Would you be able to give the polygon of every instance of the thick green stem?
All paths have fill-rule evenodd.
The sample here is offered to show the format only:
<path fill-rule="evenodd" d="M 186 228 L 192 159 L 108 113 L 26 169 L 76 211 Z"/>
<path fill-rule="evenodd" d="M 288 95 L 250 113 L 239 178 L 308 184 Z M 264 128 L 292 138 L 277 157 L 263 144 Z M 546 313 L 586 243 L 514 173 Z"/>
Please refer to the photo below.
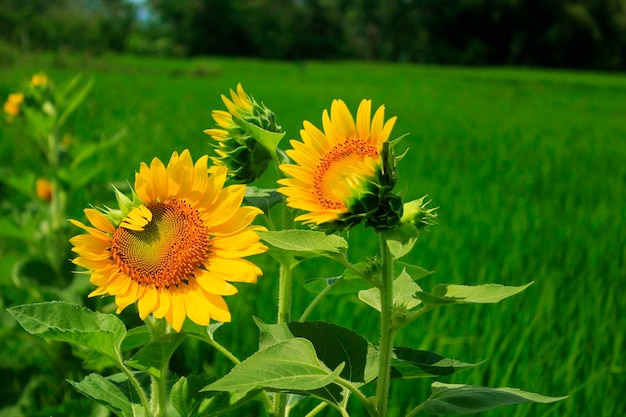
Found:
<path fill-rule="evenodd" d="M 281 263 L 279 271 L 278 317 L 278 323 L 285 323 L 291 320 L 292 287 L 292 274 L 291 259 L 287 259 L 285 263 Z"/>
<path fill-rule="evenodd" d="M 290 258 L 285 263 L 281 263 L 279 273 L 278 315 L 277 323 L 288 323 L 291 319 L 292 287 L 292 268 L 290 264 Z M 282 393 L 276 393 L 274 403 L 274 417 L 282 417 L 286 415 L 286 404 L 287 406 L 286 394 Z"/>
<path fill-rule="evenodd" d="M 278 312 L 277 323 L 285 323 L 291 321 L 292 295 L 292 259 L 289 258 L 280 263 L 279 278 L 278 301 Z M 282 417 L 286 416 L 287 404 L 287 398 L 285 393 L 276 393 L 274 399 L 274 417 Z M 294 228 L 294 210 L 286 204 L 283 204 L 282 211 L 282 231 Z M 273 161 L 276 169 L 278 178 L 285 178 L 285 174 L 278 168 L 281 163 L 288 163 L 289 159 L 285 153 L 278 147 L 272 154 Z"/>
<path fill-rule="evenodd" d="M 380 238 L 382 265 L 382 284 L 380 288 L 381 308 L 381 326 L 379 370 L 376 391 L 377 410 L 380 417 L 386 416 L 388 402 L 390 383 L 391 360 L 393 351 L 393 339 L 395 332 L 392 321 L 393 299 L 393 258 L 387 244 L 386 240 L 381 233 Z"/>
<path fill-rule="evenodd" d="M 168 374 L 169 356 L 168 360 L 164 360 L 160 368 L 159 377 L 152 375 L 151 378 L 151 415 L 155 417 L 161 417 L 165 415 L 168 399 L 167 380 Z M 169 333 L 170 329 L 169 325 L 163 320 L 155 319 L 151 315 L 145 322 L 147 323 L 151 334 L 152 341 L 159 341 L 165 334 Z"/>

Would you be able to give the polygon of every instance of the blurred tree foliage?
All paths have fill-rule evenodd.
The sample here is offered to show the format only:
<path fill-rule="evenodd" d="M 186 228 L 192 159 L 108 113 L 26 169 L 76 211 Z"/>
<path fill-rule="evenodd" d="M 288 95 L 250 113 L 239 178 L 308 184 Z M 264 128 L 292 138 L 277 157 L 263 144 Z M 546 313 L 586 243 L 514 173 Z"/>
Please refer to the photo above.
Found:
<path fill-rule="evenodd" d="M 0 38 L 27 50 L 64 48 L 97 52 L 107 50 L 152 54 L 189 55 L 231 55 L 278 59 L 362 59 L 472 65 L 522 65 L 619 70 L 626 68 L 626 0 L 150 0 L 0 0 Z"/>
<path fill-rule="evenodd" d="M 135 20 L 135 5 L 125 0 L 17 0 L 0 0 L 0 37 L 24 50 L 33 50 L 65 48 L 72 50 L 89 50 L 96 53 L 106 50 L 123 50 L 126 46 L 126 38 L 133 28 Z"/>

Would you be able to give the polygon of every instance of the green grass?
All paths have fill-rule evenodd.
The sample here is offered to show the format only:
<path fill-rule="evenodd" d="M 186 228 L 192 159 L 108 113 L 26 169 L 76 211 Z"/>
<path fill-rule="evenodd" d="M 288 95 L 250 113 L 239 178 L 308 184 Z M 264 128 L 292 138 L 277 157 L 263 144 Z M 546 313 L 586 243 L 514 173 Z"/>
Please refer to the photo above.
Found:
<path fill-rule="evenodd" d="M 438 272 L 420 283 L 427 289 L 440 282 L 475 284 L 495 282 L 513 286 L 536 281 L 526 292 L 496 305 L 451 307 L 434 312 L 398 334 L 398 344 L 428 350 L 472 363 L 487 359 L 482 366 L 443 381 L 493 386 L 510 386 L 554 396 L 570 394 L 570 398 L 552 406 L 520 406 L 483 413 L 488 416 L 616 416 L 626 410 L 626 366 L 623 355 L 626 348 L 626 265 L 626 236 L 624 203 L 626 192 L 626 75 L 507 69 L 475 69 L 356 63 L 288 63 L 217 59 L 186 61 L 109 56 L 97 58 L 34 56 L 0 70 L 0 94 L 4 96 L 35 71 L 44 70 L 57 80 L 67 79 L 80 70 L 95 77 L 92 94 L 73 119 L 77 145 L 127 129 L 127 139 L 96 162 L 108 168 L 97 180 L 104 184 L 129 180 L 141 162 L 156 156 L 166 160 L 174 150 L 190 149 L 195 157 L 211 151 L 202 130 L 211 127 L 211 110 L 223 107 L 218 96 L 241 82 L 248 93 L 272 108 L 291 139 L 296 137 L 304 119 L 320 125 L 322 112 L 334 98 L 341 98 L 354 110 L 362 98 L 372 98 L 374 107 L 385 103 L 388 116 L 398 115 L 394 134 L 411 133 L 402 143 L 411 150 L 399 164 L 400 188 L 405 188 L 408 199 L 428 194 L 440 211 L 439 224 L 422 234 L 408 261 Z M 271 322 L 275 317 L 276 269 L 265 256 L 257 258 L 268 267 L 258 285 L 241 287 L 241 294 L 228 300 L 235 317 L 232 323 L 217 334 L 240 355 L 256 350 L 256 333 L 250 314 Z M 332 321 L 355 329 L 375 342 L 379 330 L 376 315 L 354 297 L 330 297 L 312 313 L 311 319 Z M 31 169 L 37 156 L 14 129 L 3 126 L 0 132 L 0 158 L 14 171 Z M 393 386 L 391 403 L 394 416 L 428 396 L 430 381 L 403 381 Z M 341 272 L 335 265 L 310 260 L 296 271 L 295 315 L 302 312 L 311 296 L 298 285 L 304 278 Z M 374 233 L 359 228 L 350 234 L 352 260 L 372 254 L 377 245 Z M 110 203 L 110 195 L 97 195 L 87 202 L 97 205 Z M 185 367 L 203 369 L 193 358 L 181 359 Z M 85 202 L 79 201 L 69 214 L 79 216 Z M 223 373 L 226 364 L 216 366 Z"/>

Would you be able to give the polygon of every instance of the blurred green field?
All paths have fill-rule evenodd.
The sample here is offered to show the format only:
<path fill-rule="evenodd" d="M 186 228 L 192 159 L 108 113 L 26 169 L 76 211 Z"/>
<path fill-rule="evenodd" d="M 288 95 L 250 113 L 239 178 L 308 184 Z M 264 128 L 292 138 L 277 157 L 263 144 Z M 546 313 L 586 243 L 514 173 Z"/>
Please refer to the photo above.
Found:
<path fill-rule="evenodd" d="M 190 149 L 194 158 L 212 151 L 202 130 L 212 127 L 211 110 L 223 107 L 219 96 L 241 82 L 248 93 L 274 110 L 289 139 L 298 137 L 303 119 L 321 125 L 321 113 L 336 98 L 341 98 L 354 110 L 362 98 L 372 98 L 374 107 L 385 103 L 388 116 L 399 116 L 393 134 L 411 133 L 401 145 L 411 149 L 399 165 L 400 185 L 409 200 L 427 194 L 440 209 L 439 224 L 424 232 L 407 261 L 437 272 L 420 283 L 426 290 L 441 282 L 476 284 L 495 282 L 513 286 L 536 281 L 526 292 L 496 305 L 458 306 L 437 310 L 399 333 L 397 345 L 429 350 L 467 362 L 487 360 L 482 366 L 441 381 L 493 386 L 511 386 L 552 396 L 571 395 L 555 405 L 521 406 L 490 411 L 485 416 L 619 416 L 626 410 L 626 296 L 626 210 L 626 75 L 509 69 L 473 69 L 362 63 L 276 62 L 224 59 L 171 60 L 117 56 L 89 57 L 27 56 L 13 65 L 0 68 L 0 97 L 6 97 L 19 83 L 43 69 L 55 80 L 66 80 L 79 71 L 94 77 L 93 91 L 73 118 L 76 147 L 127 128 L 127 135 L 121 143 L 98 157 L 97 164 L 107 167 L 95 180 L 103 185 L 131 180 L 140 163 L 156 157 L 167 160 L 174 150 Z M 242 357 L 257 348 L 257 332 L 251 314 L 269 322 L 275 320 L 276 268 L 267 255 L 256 260 L 266 266 L 265 275 L 257 285 L 240 286 L 240 294 L 228 299 L 234 321 L 216 335 Z M 377 316 L 353 296 L 332 296 L 315 309 L 310 319 L 332 321 L 357 330 L 374 342 L 378 334 Z M 4 172 L 27 172 L 40 164 L 37 153 L 16 129 L 3 124 L 0 133 L 0 156 Z M 392 392 L 390 417 L 417 404 L 429 394 L 431 380 L 395 382 Z M 297 269 L 293 313 L 298 317 L 312 296 L 299 285 L 306 278 L 341 273 L 341 269 L 325 261 L 309 261 Z M 181 370 L 226 372 L 226 363 L 211 361 L 213 354 L 191 345 L 186 351 L 198 354 L 178 359 Z M 371 230 L 356 229 L 350 233 L 352 261 L 372 254 L 378 244 Z M 86 204 L 112 204 L 113 193 L 85 194 L 70 205 L 70 216 L 79 217 Z M 0 256 L 11 256 L 12 245 L 0 243 Z M 366 414 L 355 404 L 354 416 Z M 272 186 L 270 175 L 259 185 Z M 7 205 L 8 193 L 0 198 Z"/>

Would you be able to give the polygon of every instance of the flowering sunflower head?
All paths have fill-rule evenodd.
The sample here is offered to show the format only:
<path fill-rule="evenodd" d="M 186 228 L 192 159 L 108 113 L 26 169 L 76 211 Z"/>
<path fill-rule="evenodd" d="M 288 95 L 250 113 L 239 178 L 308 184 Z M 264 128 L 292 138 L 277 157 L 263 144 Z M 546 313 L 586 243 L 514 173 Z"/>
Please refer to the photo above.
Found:
<path fill-rule="evenodd" d="M 267 132 L 282 133 L 282 128 L 276 124 L 275 114 L 263 104 L 259 104 L 254 98 L 246 94 L 240 83 L 236 91 L 230 90 L 231 100 L 222 94 L 222 99 L 228 111 L 214 110 L 211 115 L 218 127 L 203 131 L 215 140 L 214 145 L 216 156 L 211 158 L 216 165 L 227 166 L 229 178 L 238 183 L 251 183 L 265 172 L 272 158 L 271 151 L 258 140 L 257 134 L 263 131 Z"/>
<path fill-rule="evenodd" d="M 323 132 L 306 120 L 301 133 L 302 141 L 291 140 L 292 149 L 285 152 L 296 164 L 281 164 L 280 169 L 290 177 L 278 181 L 282 186 L 277 191 L 287 196 L 287 205 L 306 212 L 295 219 L 329 232 L 343 230 L 363 222 L 379 231 L 389 229 L 398 225 L 402 214 L 402 202 L 400 197 L 392 193 L 397 177 L 395 167 L 396 159 L 388 141 L 397 117 L 385 121 L 383 105 L 379 107 L 371 118 L 371 100 L 364 100 L 360 103 L 355 121 L 343 100 L 335 100 L 331 105 L 330 114 L 325 110 L 322 116 Z"/>
<path fill-rule="evenodd" d="M 208 325 L 210 320 L 230 321 L 230 313 L 223 297 L 238 292 L 233 282 L 254 283 L 262 273 L 259 267 L 244 258 L 267 251 L 256 232 L 265 228 L 250 224 L 262 210 L 242 205 L 246 185 L 225 186 L 226 168 L 221 166 L 208 168 L 206 155 L 194 163 L 188 151 L 174 153 L 166 167 L 157 157 L 148 165 L 142 163 L 134 184 L 137 199 L 122 198 L 120 211 L 88 209 L 84 211 L 91 225 L 87 225 L 75 220 L 70 221 L 87 232 L 69 239 L 78 255 L 72 262 L 91 271 L 90 282 L 98 287 L 89 296 L 114 295 L 119 312 L 130 304 L 137 303 L 140 318 L 144 319 L 151 314 L 156 318 L 164 318 L 174 330 L 180 331 L 186 318 L 200 325 Z"/>

